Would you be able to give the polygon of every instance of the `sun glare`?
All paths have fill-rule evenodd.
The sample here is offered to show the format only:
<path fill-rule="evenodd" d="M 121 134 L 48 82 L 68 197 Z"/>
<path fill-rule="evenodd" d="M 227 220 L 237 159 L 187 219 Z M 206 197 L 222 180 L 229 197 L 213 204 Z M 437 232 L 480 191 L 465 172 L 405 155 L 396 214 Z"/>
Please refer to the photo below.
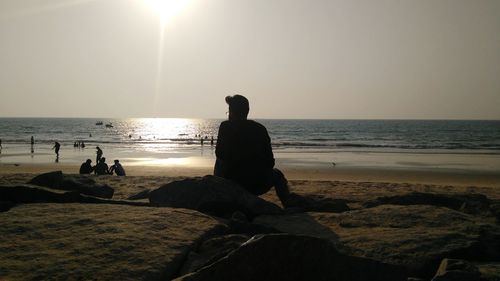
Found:
<path fill-rule="evenodd" d="M 162 21 L 162 22 L 166 22 L 180 13 L 186 9 L 190 4 L 191 0 L 144 0 L 144 3 L 159 15 Z"/>

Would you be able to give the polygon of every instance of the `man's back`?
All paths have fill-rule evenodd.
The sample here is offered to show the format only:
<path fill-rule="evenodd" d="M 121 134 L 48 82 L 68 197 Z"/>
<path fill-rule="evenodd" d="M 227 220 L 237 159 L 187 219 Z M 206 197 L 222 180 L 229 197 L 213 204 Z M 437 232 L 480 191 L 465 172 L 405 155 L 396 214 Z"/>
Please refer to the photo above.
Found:
<path fill-rule="evenodd" d="M 216 152 L 217 160 L 222 162 L 222 173 L 225 178 L 231 179 L 245 186 L 260 185 L 266 181 L 268 175 L 274 166 L 274 159 L 269 136 L 265 127 L 257 122 L 250 120 L 237 120 L 233 121 L 225 121 L 220 124 L 216 148 Z"/>
<path fill-rule="evenodd" d="M 93 167 L 88 163 L 86 162 L 82 164 L 80 168 L 80 174 L 89 174 L 93 171 Z"/>
<path fill-rule="evenodd" d="M 108 174 L 108 165 L 106 163 L 102 162 L 101 162 L 97 164 L 95 168 L 95 173 L 98 175 L 104 175 Z"/>

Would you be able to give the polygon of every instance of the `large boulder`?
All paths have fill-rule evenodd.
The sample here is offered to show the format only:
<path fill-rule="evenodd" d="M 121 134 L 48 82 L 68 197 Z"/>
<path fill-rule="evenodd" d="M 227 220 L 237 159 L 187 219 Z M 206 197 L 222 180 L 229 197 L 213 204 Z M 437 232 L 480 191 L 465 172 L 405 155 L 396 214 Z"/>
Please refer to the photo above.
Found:
<path fill-rule="evenodd" d="M 272 235 L 256 236 L 222 259 L 193 273 L 174 280 L 180 281 L 209 280 L 238 280 L 242 281 L 267 280 L 285 280 L 289 281 L 310 280 L 363 281 L 367 280 L 376 281 L 407 280 L 407 275 L 401 267 L 389 265 L 368 259 L 352 257 L 339 253 L 332 243 L 327 240 L 305 236 L 285 235 Z"/>
<path fill-rule="evenodd" d="M 449 208 L 471 214 L 476 214 L 489 212 L 490 206 L 490 200 L 485 195 L 481 194 L 464 193 L 458 194 L 441 194 L 417 192 L 411 192 L 411 193 L 400 195 L 380 197 L 374 200 L 366 202 L 363 206 L 368 208 L 386 204 L 399 205 L 429 205 Z"/>
<path fill-rule="evenodd" d="M 14 185 L 10 186 L 0 186 L 0 198 L 6 203 L 2 204 L 4 211 L 6 211 L 16 204 L 33 203 L 93 203 L 116 204 L 126 205 L 145 206 L 149 206 L 149 203 L 145 202 L 139 202 L 120 200 L 115 200 L 99 198 L 91 196 L 83 195 L 76 191 L 68 191 L 56 190 L 33 185 Z"/>
<path fill-rule="evenodd" d="M 192 209 L 219 216 L 226 216 L 230 215 L 236 211 L 241 211 L 250 218 L 264 214 L 278 214 L 282 213 L 282 209 L 276 205 L 260 198 L 246 191 L 245 189 L 231 181 L 215 176 L 207 176 L 200 178 L 190 178 L 169 183 L 149 193 L 149 200 L 152 205 L 161 206 Z"/>
<path fill-rule="evenodd" d="M 0 201 L 0 212 L 4 212 L 9 210 L 16 205 L 14 204 L 16 203 L 9 201 Z"/>
<path fill-rule="evenodd" d="M 254 219 L 253 223 L 264 227 L 268 227 L 284 233 L 307 236 L 325 239 L 335 243 L 339 241 L 339 237 L 330 227 L 324 225 L 313 216 L 312 213 L 296 213 L 294 214 L 288 214 L 279 216 L 271 215 L 259 216 Z"/>
<path fill-rule="evenodd" d="M 500 228 L 489 218 L 477 217 L 447 208 L 419 205 L 405 206 L 383 205 L 381 206 L 337 214 L 331 213 L 310 213 L 279 216 L 259 216 L 253 222 L 275 228 L 279 231 L 328 238 L 330 232 L 336 234 L 329 239 L 335 241 L 335 236 L 342 245 L 342 251 L 350 255 L 374 259 L 385 263 L 404 266 L 413 277 L 428 279 L 433 277 L 442 259 L 447 257 L 471 260 L 500 260 Z M 314 227 L 305 227 L 303 221 L 309 221 L 309 225 Z"/>
<path fill-rule="evenodd" d="M 60 171 L 51 172 L 42 174 L 35 177 L 28 182 L 30 184 L 56 189 L 70 191 L 76 191 L 82 194 L 88 195 L 96 197 L 107 198 L 112 198 L 114 193 L 114 189 L 109 186 L 105 184 L 98 184 L 92 179 L 88 177 L 84 176 L 69 176 L 65 175 Z"/>
<path fill-rule="evenodd" d="M 478 268 L 480 272 L 481 276 L 481 281 L 500 281 L 500 263 L 499 261 L 493 262 L 489 261 L 491 262 L 482 262 L 478 263 L 476 262 L 474 263 Z"/>
<path fill-rule="evenodd" d="M 38 186 L 30 185 L 13 185 L 11 186 L 0 186 L 0 197 L 3 200 L 14 203 L 39 203 L 48 202 L 61 203 L 78 202 L 78 198 L 80 197 L 80 194 L 76 192 L 69 192 L 57 190 L 51 190 L 51 189 Z"/>
<path fill-rule="evenodd" d="M 244 243 L 250 239 L 250 236 L 239 234 L 230 234 L 221 236 L 213 237 L 204 241 L 194 250 L 190 252 L 180 271 L 180 275 L 182 275 L 197 271 L 203 267 L 211 264 L 226 256 L 227 254 L 240 247 Z"/>
<path fill-rule="evenodd" d="M 299 195 L 295 193 L 290 193 L 288 198 L 286 204 L 288 211 L 309 212 L 329 212 L 338 213 L 348 211 L 350 210 L 346 200 L 340 199 L 335 199 L 319 195 Z"/>
<path fill-rule="evenodd" d="M 14 207 L 8 212 L 0 213 L 0 279 L 5 280 L 158 280 L 170 280 L 175 277 L 189 252 L 201 241 L 208 237 L 225 231 L 225 226 L 213 218 L 191 210 L 111 205 L 107 204 L 30 204 Z"/>

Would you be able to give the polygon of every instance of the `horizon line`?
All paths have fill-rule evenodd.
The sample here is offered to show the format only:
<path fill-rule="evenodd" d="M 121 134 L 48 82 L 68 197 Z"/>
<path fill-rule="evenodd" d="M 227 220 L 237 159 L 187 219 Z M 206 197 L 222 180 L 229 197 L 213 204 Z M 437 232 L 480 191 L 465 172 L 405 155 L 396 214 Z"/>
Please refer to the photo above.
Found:
<path fill-rule="evenodd" d="M 454 118 L 294 118 L 264 118 L 259 117 L 255 118 L 247 118 L 250 120 L 342 120 L 377 121 L 434 121 L 500 121 L 500 119 L 484 119 L 476 118 L 472 119 Z M 12 119 L 16 118 L 23 119 L 27 119 L 31 118 L 36 119 L 195 119 L 218 120 L 227 120 L 227 117 L 222 118 L 216 117 L 207 117 L 209 118 L 201 117 L 52 117 L 42 116 L 44 117 L 36 116 L 0 116 L 0 119 Z"/>

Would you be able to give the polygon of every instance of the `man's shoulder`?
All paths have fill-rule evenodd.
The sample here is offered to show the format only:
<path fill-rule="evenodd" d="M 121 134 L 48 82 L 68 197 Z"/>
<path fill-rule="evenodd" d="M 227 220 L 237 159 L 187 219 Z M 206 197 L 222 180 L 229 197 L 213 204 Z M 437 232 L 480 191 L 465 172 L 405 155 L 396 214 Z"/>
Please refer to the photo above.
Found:
<path fill-rule="evenodd" d="M 258 122 L 253 120 L 247 120 L 248 124 L 247 126 L 251 129 L 249 130 L 255 131 L 257 133 L 267 133 L 267 130 L 265 126 Z"/>
<path fill-rule="evenodd" d="M 254 128 L 265 129 L 265 126 L 258 122 L 253 120 L 247 119 L 249 120 L 239 121 L 234 121 L 226 120 L 222 122 L 221 121 L 220 127 L 249 127 Z"/>

